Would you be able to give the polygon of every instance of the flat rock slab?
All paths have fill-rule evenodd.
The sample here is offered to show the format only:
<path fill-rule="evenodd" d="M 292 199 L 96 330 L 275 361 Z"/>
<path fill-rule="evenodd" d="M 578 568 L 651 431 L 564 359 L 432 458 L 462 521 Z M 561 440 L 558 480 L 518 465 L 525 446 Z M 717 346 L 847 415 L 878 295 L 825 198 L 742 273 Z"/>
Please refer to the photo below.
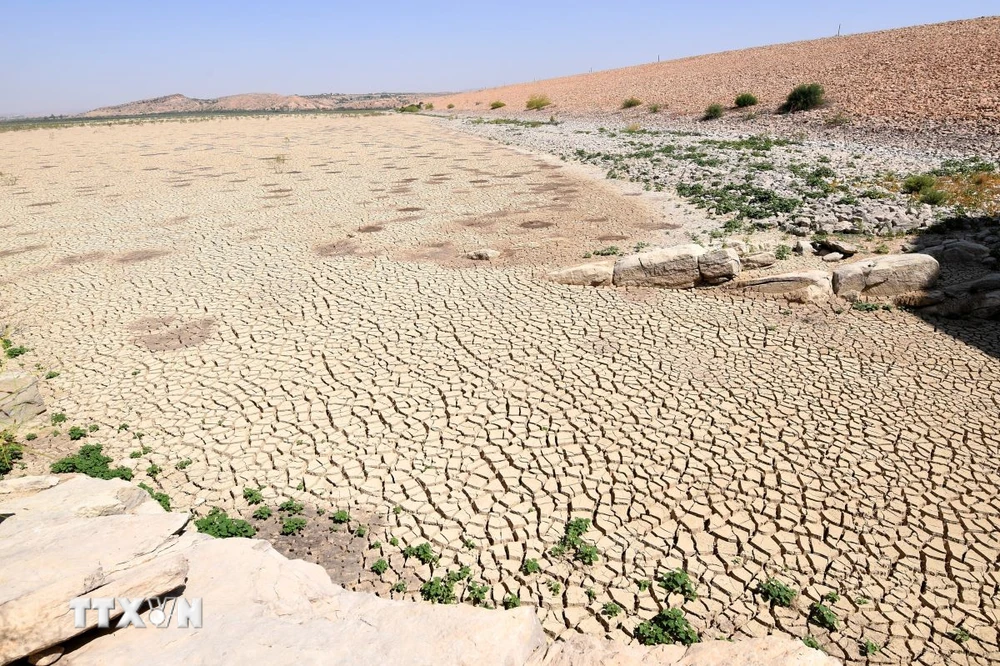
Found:
<path fill-rule="evenodd" d="M 908 254 L 906 255 L 889 255 L 856 262 L 839 267 L 833 272 L 833 288 L 835 293 L 845 298 L 852 299 L 864 296 L 881 297 L 891 297 L 910 292 L 929 289 L 936 281 L 940 273 L 940 267 L 937 260 L 926 254 Z"/>
<path fill-rule="evenodd" d="M 705 253 L 705 248 L 696 244 L 689 244 L 650 251 L 621 258 L 615 263 L 613 280 L 614 286 L 647 286 L 677 288 L 693 288 L 700 280 L 699 257 Z"/>
<path fill-rule="evenodd" d="M 765 276 L 733 283 L 732 287 L 742 289 L 748 292 L 770 296 L 780 297 L 793 302 L 823 302 L 833 295 L 831 275 L 824 271 L 802 271 L 797 272 Z"/>
<path fill-rule="evenodd" d="M 24 372 L 7 372 L 0 375 L 0 423 L 23 423 L 43 413 L 46 409 L 44 401 L 39 391 L 37 379 L 31 374 Z"/>
<path fill-rule="evenodd" d="M 615 261 L 593 262 L 570 267 L 550 272 L 547 278 L 561 284 L 587 286 L 606 286 L 612 284 Z"/>

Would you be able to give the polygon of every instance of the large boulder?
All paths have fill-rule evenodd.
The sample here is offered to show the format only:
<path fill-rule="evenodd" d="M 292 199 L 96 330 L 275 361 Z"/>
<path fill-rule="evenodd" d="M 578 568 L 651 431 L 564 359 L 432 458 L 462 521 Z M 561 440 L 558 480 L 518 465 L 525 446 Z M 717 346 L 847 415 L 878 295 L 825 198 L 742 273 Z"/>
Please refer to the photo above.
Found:
<path fill-rule="evenodd" d="M 826 237 L 818 241 L 819 246 L 830 253 L 838 253 L 844 257 L 850 257 L 857 253 L 858 249 L 855 245 L 844 240 L 834 237 Z"/>
<path fill-rule="evenodd" d="M 677 288 L 692 288 L 700 281 L 699 258 L 706 250 L 698 244 L 688 244 L 626 256 L 616 261 L 613 273 L 613 285 L 618 286 L 647 286 Z"/>
<path fill-rule="evenodd" d="M 921 253 L 932 256 L 942 263 L 954 263 L 958 264 L 969 263 L 980 263 L 990 255 L 990 249 L 986 246 L 968 240 L 950 240 L 939 245 L 922 249 Z"/>
<path fill-rule="evenodd" d="M 927 254 L 911 254 L 907 255 L 888 255 L 864 260 L 839 267 L 833 272 L 833 289 L 836 294 L 851 300 L 864 296 L 879 297 L 891 297 L 910 292 L 928 289 L 934 284 L 940 273 L 940 267 L 937 260 Z"/>
<path fill-rule="evenodd" d="M 589 286 L 604 286 L 612 284 L 615 261 L 609 261 L 588 263 L 557 270 L 548 274 L 548 279 L 561 284 Z"/>
<path fill-rule="evenodd" d="M 701 279 L 708 284 L 720 284 L 730 280 L 739 275 L 741 268 L 741 262 L 737 250 L 733 248 L 723 248 L 704 253 L 698 257 L 698 263 Z"/>
<path fill-rule="evenodd" d="M 824 302 L 833 295 L 831 275 L 825 271 L 819 271 L 813 270 L 771 275 L 739 281 L 731 286 L 750 293 L 780 298 L 793 302 Z"/>
<path fill-rule="evenodd" d="M 21 423 L 27 421 L 44 412 L 46 408 L 42 397 L 39 391 L 37 379 L 33 375 L 23 372 L 7 372 L 0 375 L 0 423 Z"/>

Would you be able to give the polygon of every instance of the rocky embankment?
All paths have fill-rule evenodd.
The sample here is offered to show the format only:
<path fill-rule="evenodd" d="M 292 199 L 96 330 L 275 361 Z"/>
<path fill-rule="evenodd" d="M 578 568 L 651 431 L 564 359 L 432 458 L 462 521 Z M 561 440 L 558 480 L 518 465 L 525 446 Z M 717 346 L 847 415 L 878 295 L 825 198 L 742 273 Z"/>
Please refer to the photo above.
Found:
<path fill-rule="evenodd" d="M 31 664 L 119 664 L 152 657 L 163 663 L 377 664 L 528 664 L 539 666 L 607 664 L 831 666 L 839 662 L 789 637 L 775 636 L 738 642 L 714 641 L 690 646 L 635 647 L 585 636 L 549 645 L 532 608 L 526 607 L 505 611 L 393 601 L 342 589 L 317 565 L 285 558 L 264 541 L 238 538 L 218 539 L 193 531 L 190 514 L 165 512 L 144 490 L 121 480 L 100 480 L 80 475 L 19 477 L 0 482 L 0 556 L 6 564 L 0 571 L 0 665 L 26 660 Z M 84 628 L 75 627 L 71 598 L 181 597 L 192 604 L 201 599 L 201 628 L 179 627 L 177 606 L 164 605 L 166 619 L 150 615 L 156 610 L 144 605 L 137 617 L 146 626 L 115 628 L 123 614 L 120 603 L 111 614 L 111 628 L 99 629 L 97 611 L 88 611 Z"/>

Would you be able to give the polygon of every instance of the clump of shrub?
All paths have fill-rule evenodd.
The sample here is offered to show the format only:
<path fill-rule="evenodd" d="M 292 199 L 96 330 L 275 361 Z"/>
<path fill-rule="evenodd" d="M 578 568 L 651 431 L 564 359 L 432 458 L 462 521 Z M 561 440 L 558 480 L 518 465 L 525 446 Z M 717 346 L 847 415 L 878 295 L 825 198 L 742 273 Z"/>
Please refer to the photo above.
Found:
<path fill-rule="evenodd" d="M 0 480 L 12 470 L 15 462 L 22 458 L 23 454 L 23 448 L 17 440 L 15 434 L 7 430 L 3 430 L 0 434 Z"/>
<path fill-rule="evenodd" d="M 433 103 L 427 103 L 424 107 L 425 110 L 432 110 L 435 108 L 434 107 Z"/>
<path fill-rule="evenodd" d="M 503 101 L 497 100 L 490 103 L 490 109 L 493 110 L 499 109 L 505 107 L 506 105 Z"/>
<path fill-rule="evenodd" d="M 836 631 L 838 627 L 839 621 L 833 609 L 821 602 L 814 602 L 810 607 L 810 612 L 808 618 L 808 622 L 815 625 L 830 631 Z"/>
<path fill-rule="evenodd" d="M 338 510 L 330 516 L 331 521 L 336 524 L 345 524 L 349 522 L 350 518 L 349 513 L 344 510 Z"/>
<path fill-rule="evenodd" d="M 948 200 L 948 194 L 942 190 L 934 189 L 928 189 L 920 193 L 919 199 L 921 203 L 928 204 L 934 206 L 940 205 L 944 203 Z"/>
<path fill-rule="evenodd" d="M 721 104 L 715 103 L 708 106 L 705 111 L 702 118 L 704 120 L 712 120 L 721 118 L 725 110 Z"/>
<path fill-rule="evenodd" d="M 783 113 L 792 113 L 814 109 L 820 107 L 824 103 L 825 93 L 824 87 L 817 83 L 803 84 L 796 87 L 790 92 L 780 110 Z"/>
<path fill-rule="evenodd" d="M 452 109 L 455 108 L 455 104 L 451 103 L 449 103 L 446 108 L 448 109 Z"/>
<path fill-rule="evenodd" d="M 691 601 L 697 598 L 697 593 L 689 574 L 684 570 L 680 568 L 666 572 L 657 579 L 658 585 L 669 593 L 681 594 L 686 600 Z"/>
<path fill-rule="evenodd" d="M 483 584 L 479 584 L 470 581 L 466 588 L 466 593 L 470 601 L 477 606 L 485 602 L 487 596 L 490 590 L 490 587 Z"/>
<path fill-rule="evenodd" d="M 637 107 L 641 105 L 642 101 L 635 97 L 629 97 L 622 102 L 621 109 L 628 109 Z"/>
<path fill-rule="evenodd" d="M 652 103 L 647 106 L 648 112 L 654 114 L 659 112 L 662 108 L 660 104 L 656 103 Z"/>
<path fill-rule="evenodd" d="M 775 578 L 770 578 L 757 586 L 757 593 L 767 601 L 773 605 L 785 607 L 790 607 L 797 593 L 796 591 Z"/>
<path fill-rule="evenodd" d="M 776 259 L 781 260 L 785 260 L 790 256 L 791 252 L 791 248 L 787 245 L 783 244 L 779 244 L 775 249 L 775 255 Z"/>
<path fill-rule="evenodd" d="M 416 113 L 420 111 L 420 107 L 415 104 L 411 104 L 403 106 L 399 110 L 399 112 L 404 113 Z"/>
<path fill-rule="evenodd" d="M 414 558 L 425 564 L 433 564 L 437 562 L 439 558 L 433 551 L 429 543 L 426 542 L 415 547 L 413 546 L 407 546 L 403 551 L 403 555 L 405 559 Z"/>
<path fill-rule="evenodd" d="M 380 576 L 384 574 L 389 568 L 387 561 L 384 559 L 378 559 L 371 567 L 371 571 L 375 573 Z"/>
<path fill-rule="evenodd" d="M 916 194 L 932 188 L 936 185 L 936 179 L 932 176 L 928 174 L 910 175 L 905 179 L 901 187 L 902 191 L 909 194 Z"/>
<path fill-rule="evenodd" d="M 112 469 L 108 465 L 113 459 L 102 454 L 102 446 L 98 444 L 83 445 L 75 455 L 63 458 L 52 464 L 50 468 L 53 473 L 81 473 L 92 477 L 106 480 L 115 478 L 119 478 L 127 481 L 131 480 L 133 475 L 132 470 L 122 466 Z"/>
<path fill-rule="evenodd" d="M 552 104 L 551 100 L 546 95 L 531 95 L 526 103 L 526 109 L 531 110 L 540 110 Z"/>
<path fill-rule="evenodd" d="M 229 518 L 224 510 L 214 506 L 207 516 L 195 521 L 195 526 L 198 532 L 207 534 L 217 538 L 226 538 L 239 537 L 250 538 L 256 534 L 256 529 L 245 520 Z"/>
<path fill-rule="evenodd" d="M 88 432 L 84 428 L 77 426 L 73 426 L 69 428 L 67 433 L 71 441 L 77 441 L 87 436 Z"/>
<path fill-rule="evenodd" d="M 677 644 L 689 645 L 699 642 L 700 638 L 680 609 L 673 608 L 663 610 L 650 620 L 642 623 L 636 628 L 636 637 L 642 645 Z"/>
<path fill-rule="evenodd" d="M 280 532 L 282 535 L 289 536 L 295 535 L 301 532 L 305 527 L 307 523 L 306 519 L 298 516 L 292 516 L 284 519 Z"/>
<path fill-rule="evenodd" d="M 278 510 L 281 512 L 289 513 L 291 515 L 300 514 L 304 509 L 304 505 L 292 499 L 290 499 L 279 505 Z"/>
<path fill-rule="evenodd" d="M 259 489 L 257 489 L 246 487 L 243 491 L 243 497 L 249 504 L 254 505 L 262 503 L 264 498 Z"/>
<path fill-rule="evenodd" d="M 263 520 L 269 518 L 272 514 L 272 510 L 266 506 L 262 506 L 255 510 L 251 517 L 258 520 Z"/>
<path fill-rule="evenodd" d="M 759 102 L 758 98 L 754 95 L 750 93 L 741 93 L 736 97 L 735 102 L 736 107 L 743 108 L 754 106 L 758 104 Z"/>

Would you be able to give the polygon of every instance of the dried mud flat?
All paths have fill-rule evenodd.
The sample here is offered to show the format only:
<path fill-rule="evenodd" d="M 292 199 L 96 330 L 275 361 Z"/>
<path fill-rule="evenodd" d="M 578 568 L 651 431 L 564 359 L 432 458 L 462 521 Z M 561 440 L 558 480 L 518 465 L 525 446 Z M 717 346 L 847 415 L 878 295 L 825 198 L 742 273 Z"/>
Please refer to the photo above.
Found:
<path fill-rule="evenodd" d="M 88 437 L 182 507 L 202 512 L 215 505 L 250 517 L 242 489 L 261 487 L 268 507 L 292 498 L 307 506 L 308 529 L 299 542 L 277 535 L 274 517 L 263 530 L 279 545 L 331 566 L 334 579 L 353 589 L 414 598 L 421 582 L 463 565 L 489 586 L 491 604 L 513 594 L 534 606 L 551 636 L 578 631 L 624 638 L 660 608 L 684 600 L 638 584 L 676 566 L 690 571 L 699 596 L 682 607 L 704 636 L 814 635 L 827 651 L 855 663 L 863 637 L 883 646 L 874 663 L 997 663 L 1000 533 L 997 329 L 995 324 L 966 324 L 964 339 L 905 312 L 857 313 L 693 292 L 585 289 L 547 283 L 537 276 L 617 237 L 630 244 L 680 222 L 556 162 L 453 131 L 435 119 L 397 117 L 237 119 L 9 133 L 0 140 L 0 171 L 17 177 L 0 188 L 2 320 L 30 351 L 7 365 L 60 372 L 42 387 L 51 411 L 100 428 Z M 599 560 L 589 565 L 551 554 L 570 518 L 589 518 Z M 794 609 L 771 607 L 751 591 L 771 575 L 802 591 Z M 834 590 L 840 629 L 832 633 L 805 623 L 809 603 Z M 66 438 L 37 423 L 30 465 L 65 451 Z M 441 557 L 434 571 L 399 552 L 425 542 Z M 486 246 L 503 252 L 493 263 L 467 261 L 464 252 Z M 330 514 L 349 510 L 349 526 L 330 533 Z M 600 612 L 609 601 L 625 609 L 613 619 Z M 958 626 L 973 637 L 962 644 L 948 637 Z M 538 559 L 541 573 L 521 573 L 526 559 Z M 390 570 L 379 577 L 369 567 L 384 557 Z"/>

